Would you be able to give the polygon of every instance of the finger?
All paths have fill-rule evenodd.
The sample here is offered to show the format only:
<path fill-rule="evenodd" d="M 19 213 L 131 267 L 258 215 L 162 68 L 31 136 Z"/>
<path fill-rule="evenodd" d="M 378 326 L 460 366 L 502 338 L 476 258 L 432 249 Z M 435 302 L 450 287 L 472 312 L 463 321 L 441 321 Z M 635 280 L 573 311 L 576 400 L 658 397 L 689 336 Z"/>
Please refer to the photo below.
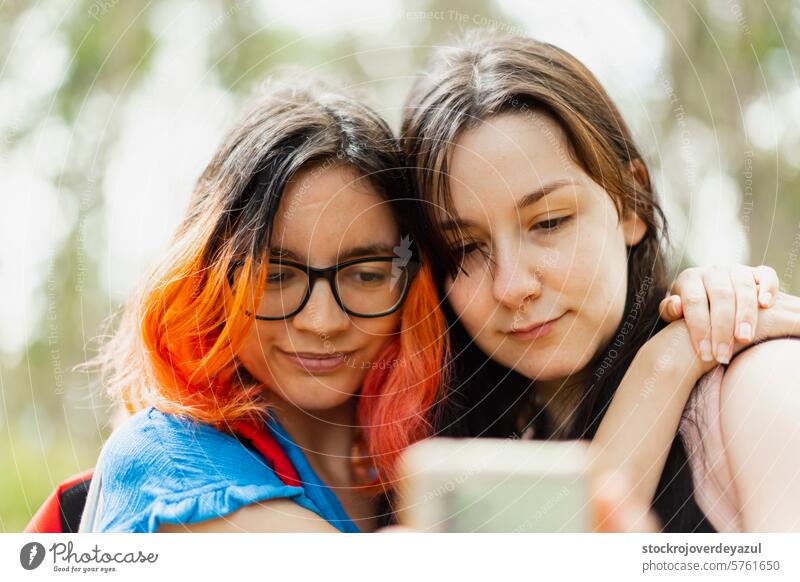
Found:
<path fill-rule="evenodd" d="M 759 303 L 764 309 L 773 305 L 779 290 L 779 279 L 775 270 L 771 267 L 764 265 L 754 268 L 754 278 L 758 286 L 758 297 Z"/>
<path fill-rule="evenodd" d="M 682 311 L 693 345 L 703 361 L 709 362 L 713 360 L 711 345 L 711 325 L 708 298 L 700 270 L 694 269 L 682 272 L 673 288 L 673 293 L 679 294 L 682 307 Z"/>
<path fill-rule="evenodd" d="M 734 341 L 734 324 L 736 309 L 735 295 L 730 273 L 723 269 L 713 267 L 704 271 L 703 279 L 710 307 L 711 331 L 712 348 L 715 359 L 720 363 L 726 364 L 730 362 Z"/>
<path fill-rule="evenodd" d="M 668 295 L 680 294 L 681 289 L 688 279 L 689 280 L 695 279 L 702 276 L 702 269 L 695 267 L 689 267 L 679 273 L 669 290 Z"/>
<path fill-rule="evenodd" d="M 625 482 L 621 477 L 613 473 L 609 473 L 602 476 L 596 484 L 596 488 L 591 499 L 594 517 L 592 529 L 596 532 L 608 533 L 619 531 L 618 526 L 619 517 L 617 514 L 621 501 L 624 497 L 626 487 Z"/>
<path fill-rule="evenodd" d="M 661 319 L 668 322 L 672 322 L 682 318 L 683 317 L 682 304 L 679 295 L 670 295 L 661 301 L 659 308 L 659 312 Z"/>
<path fill-rule="evenodd" d="M 769 309 L 760 311 L 755 332 L 755 341 L 785 337 L 795 337 L 800 336 L 800 300 L 796 297 L 779 292 L 774 306 Z"/>
<path fill-rule="evenodd" d="M 632 495 L 626 479 L 614 472 L 609 472 L 601 477 L 592 499 L 595 520 L 593 529 L 597 532 L 628 532 L 649 533 L 658 532 L 658 522 L 644 504 L 637 502 Z"/>
<path fill-rule="evenodd" d="M 796 313 L 800 312 L 800 297 L 781 292 L 779 291 L 773 301 L 773 307 L 780 307 L 789 312 Z"/>
<path fill-rule="evenodd" d="M 735 298 L 735 320 L 734 327 L 736 341 L 747 344 L 753 340 L 758 317 L 758 288 L 751 268 L 736 266 L 731 270 L 731 277 Z"/>
<path fill-rule="evenodd" d="M 730 271 L 726 269 L 712 268 L 703 272 L 703 280 L 708 294 L 709 312 L 711 316 L 711 347 L 714 353 L 714 358 L 721 364 L 729 364 L 733 355 L 734 339 L 734 325 L 736 317 L 736 297 L 733 288 Z"/>

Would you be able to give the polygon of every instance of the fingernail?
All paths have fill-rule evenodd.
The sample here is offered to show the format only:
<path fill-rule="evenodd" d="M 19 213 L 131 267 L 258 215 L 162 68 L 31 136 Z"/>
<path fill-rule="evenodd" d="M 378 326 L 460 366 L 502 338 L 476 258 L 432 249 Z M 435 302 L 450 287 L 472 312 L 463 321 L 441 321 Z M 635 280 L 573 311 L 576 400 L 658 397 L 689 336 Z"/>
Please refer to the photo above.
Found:
<path fill-rule="evenodd" d="M 772 297 L 771 293 L 769 292 L 764 292 L 761 296 L 761 301 L 762 305 L 766 306 L 770 305 Z"/>
<path fill-rule="evenodd" d="M 679 313 L 680 299 L 678 296 L 674 296 L 671 300 L 671 308 L 673 312 L 673 313 L 677 315 Z"/>
<path fill-rule="evenodd" d="M 716 352 L 717 356 L 716 357 L 717 361 L 722 364 L 727 364 L 730 362 L 729 347 L 728 343 L 721 343 L 717 345 Z"/>
<path fill-rule="evenodd" d="M 751 341 L 753 332 L 751 324 L 747 322 L 742 322 L 739 326 L 739 334 L 738 332 L 739 339 L 746 341 Z"/>
<path fill-rule="evenodd" d="M 706 362 L 709 362 L 713 360 L 711 349 L 711 345 L 708 339 L 704 339 L 699 344 L 701 359 Z"/>

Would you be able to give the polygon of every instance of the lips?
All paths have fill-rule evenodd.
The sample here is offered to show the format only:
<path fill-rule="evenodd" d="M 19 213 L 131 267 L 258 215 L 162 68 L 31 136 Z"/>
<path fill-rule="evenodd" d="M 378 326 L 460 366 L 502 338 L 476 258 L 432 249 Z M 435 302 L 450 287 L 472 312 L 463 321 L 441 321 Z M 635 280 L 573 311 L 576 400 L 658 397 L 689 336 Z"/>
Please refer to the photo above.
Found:
<path fill-rule="evenodd" d="M 306 359 L 320 359 L 322 360 L 334 358 L 342 358 L 352 352 L 291 352 L 282 350 L 285 354 L 294 356 Z"/>
<path fill-rule="evenodd" d="M 324 352 L 291 352 L 282 350 L 278 350 L 285 358 L 291 364 L 305 371 L 316 374 L 329 373 L 344 367 L 351 356 L 353 352 L 336 352 L 332 353 Z"/>
<path fill-rule="evenodd" d="M 523 340 L 530 340 L 542 337 L 550 332 L 558 321 L 560 321 L 563 317 L 563 313 L 561 316 L 544 322 L 528 325 L 522 328 L 512 330 L 510 333 L 513 337 Z"/>

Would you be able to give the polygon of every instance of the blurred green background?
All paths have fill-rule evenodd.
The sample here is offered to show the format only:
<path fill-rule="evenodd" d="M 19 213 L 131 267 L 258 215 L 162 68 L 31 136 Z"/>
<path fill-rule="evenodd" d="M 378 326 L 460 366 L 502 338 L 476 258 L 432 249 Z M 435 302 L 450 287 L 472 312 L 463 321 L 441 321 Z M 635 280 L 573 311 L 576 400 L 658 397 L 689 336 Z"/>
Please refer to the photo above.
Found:
<path fill-rule="evenodd" d="M 364 2 L 356 0 L 279 3 L 255 1 L 7 1 L 0 3 L 0 395 L 0 531 L 19 532 L 57 482 L 92 465 L 111 426 L 111 407 L 93 378 L 71 370 L 96 350 L 101 322 L 113 313 L 164 244 L 184 209 L 193 184 L 243 100 L 262 89 L 264 82 L 287 67 L 356 85 L 396 128 L 406 90 L 434 46 L 452 43 L 469 28 L 491 28 L 503 33 L 527 34 L 562 46 L 586 62 L 620 105 L 650 163 L 672 227 L 676 266 L 738 262 L 770 264 L 779 272 L 784 291 L 800 292 L 797 262 L 800 251 L 800 87 L 793 58 L 800 44 L 800 1 L 682 0 L 532 1 L 501 0 Z"/>

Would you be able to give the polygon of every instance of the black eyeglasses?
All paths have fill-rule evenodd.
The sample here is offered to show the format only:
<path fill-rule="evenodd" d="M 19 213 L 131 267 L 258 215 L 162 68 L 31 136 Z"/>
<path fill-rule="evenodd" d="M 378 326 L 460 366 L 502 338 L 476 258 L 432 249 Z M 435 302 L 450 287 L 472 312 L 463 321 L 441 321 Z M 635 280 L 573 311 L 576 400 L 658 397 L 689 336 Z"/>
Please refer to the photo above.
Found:
<path fill-rule="evenodd" d="M 419 267 L 418 261 L 393 257 L 368 257 L 351 260 L 323 269 L 316 268 L 296 262 L 276 259 L 269 260 L 264 288 L 255 317 L 260 320 L 280 320 L 289 318 L 299 313 L 306 305 L 311 295 L 314 285 L 319 278 L 327 280 L 337 303 L 344 312 L 350 315 L 363 318 L 374 318 L 388 315 L 399 309 L 406 297 L 413 277 Z"/>

